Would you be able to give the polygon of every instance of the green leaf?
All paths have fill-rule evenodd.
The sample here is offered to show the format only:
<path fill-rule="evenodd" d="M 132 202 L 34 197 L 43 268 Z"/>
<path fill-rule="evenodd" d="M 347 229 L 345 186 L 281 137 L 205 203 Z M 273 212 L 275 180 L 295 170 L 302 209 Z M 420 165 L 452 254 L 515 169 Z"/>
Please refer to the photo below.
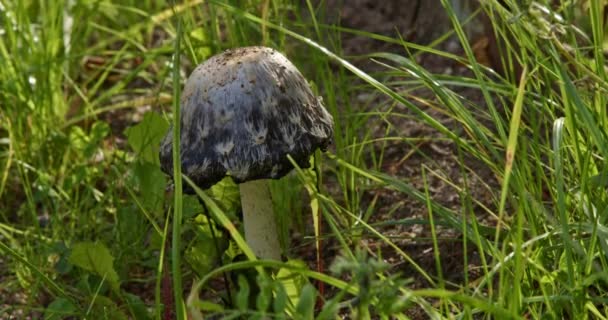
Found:
<path fill-rule="evenodd" d="M 341 297 L 342 296 L 338 296 L 328 301 L 324 304 L 323 309 L 319 313 L 316 318 L 316 320 L 328 320 L 335 319 L 340 309 L 340 302 L 339 304 L 340 299 L 336 299 Z"/>
<path fill-rule="evenodd" d="M 61 275 L 65 275 L 71 271 L 73 266 L 68 262 L 70 251 L 63 242 L 55 242 L 52 246 L 49 253 L 50 254 L 49 259 L 50 259 L 55 261 L 54 268 L 55 272 Z"/>
<path fill-rule="evenodd" d="M 208 301 L 196 301 L 192 303 L 192 305 L 198 308 L 202 311 L 210 312 L 220 312 L 224 311 L 224 309 L 223 305 L 215 303 Z"/>
<path fill-rule="evenodd" d="M 129 320 L 128 316 L 118 307 L 114 301 L 105 296 L 97 295 L 94 300 L 95 302 L 91 310 L 89 317 L 86 317 L 86 319 L 101 319 L 124 320 Z"/>
<path fill-rule="evenodd" d="M 590 177 L 589 182 L 590 185 L 595 188 L 604 188 L 608 187 L 608 171 L 607 173 L 605 169 L 602 173 Z"/>
<path fill-rule="evenodd" d="M 308 320 L 314 319 L 314 308 L 316 296 L 316 291 L 312 285 L 306 284 L 303 288 L 298 303 L 296 307 L 295 315 L 298 315 L 297 319 Z"/>
<path fill-rule="evenodd" d="M 194 217 L 198 214 L 204 211 L 201 205 L 197 196 L 191 195 L 184 195 L 183 198 L 183 218 L 185 219 L 189 219 Z"/>
<path fill-rule="evenodd" d="M 306 278 L 299 273 L 293 271 L 292 268 L 280 268 L 277 274 L 276 278 L 283 286 L 287 296 L 293 305 L 297 304 L 301 293 L 303 288 L 308 282 Z M 293 269 L 298 269 L 307 268 L 306 263 L 300 260 L 290 260 L 286 263 L 295 267 Z"/>
<path fill-rule="evenodd" d="M 107 248 L 102 243 L 84 242 L 74 244 L 69 260 L 72 264 L 105 278 L 111 286 L 113 290 L 119 292 L 119 278 L 113 266 L 113 257 Z"/>
<path fill-rule="evenodd" d="M 265 312 L 268 310 L 273 298 L 272 289 L 273 284 L 271 279 L 267 275 L 263 274 L 258 274 L 257 279 L 257 283 L 259 287 L 259 292 L 256 298 L 256 307 L 258 312 Z"/>
<path fill-rule="evenodd" d="M 197 236 L 190 244 L 186 250 L 185 254 L 185 259 L 197 273 L 197 274 L 201 276 L 205 275 L 214 268 L 215 265 L 221 255 L 228 246 L 228 241 L 221 232 L 217 231 L 215 232 L 221 252 L 217 252 L 213 238 L 210 230 L 210 226 L 207 224 L 196 228 Z"/>
<path fill-rule="evenodd" d="M 65 298 L 58 298 L 50 303 L 44 313 L 44 320 L 56 320 L 63 319 L 70 316 L 74 316 L 78 312 L 78 308 L 69 300 Z"/>
<path fill-rule="evenodd" d="M 162 212 L 162 206 L 164 202 L 164 195 L 167 182 L 166 175 L 161 170 L 159 165 L 147 162 L 135 162 L 133 165 L 133 172 L 139 191 L 142 203 L 144 207 L 152 212 Z"/>
<path fill-rule="evenodd" d="M 101 142 L 110 132 L 109 126 L 106 122 L 100 121 L 96 121 L 91 127 L 89 134 L 87 134 L 80 126 L 74 126 L 70 129 L 69 138 L 70 144 L 73 149 L 82 153 L 86 159 L 92 157 L 100 147 Z"/>
<path fill-rule="evenodd" d="M 102 141 L 110 132 L 110 127 L 106 122 L 102 121 L 97 121 L 91 127 L 88 139 L 89 141 L 85 148 L 84 153 L 87 158 L 93 156 L 100 147 Z"/>
<path fill-rule="evenodd" d="M 280 314 L 284 313 L 286 308 L 287 308 L 288 297 L 284 287 L 281 282 L 277 282 L 275 285 L 275 296 L 273 300 L 273 309 L 275 313 L 276 314 Z"/>
<path fill-rule="evenodd" d="M 90 140 L 89 138 L 82 128 L 83 127 L 77 126 L 72 126 L 69 133 L 69 138 L 70 144 L 74 149 L 80 151 L 84 151 Z"/>
<path fill-rule="evenodd" d="M 90 134 L 89 135 L 92 141 L 97 142 L 98 142 L 104 139 L 110 132 L 111 131 L 109 125 L 104 121 L 96 121 L 92 126 L 90 130 Z"/>
<path fill-rule="evenodd" d="M 217 201 L 223 211 L 227 214 L 231 215 L 231 219 L 232 218 L 236 217 L 236 214 L 240 208 L 240 195 L 238 186 L 230 177 L 226 177 L 218 183 L 211 187 L 209 191 L 212 198 Z"/>
<path fill-rule="evenodd" d="M 212 49 L 207 45 L 212 41 L 208 38 L 207 34 L 203 28 L 197 28 L 190 32 L 190 38 L 197 44 L 194 49 L 196 52 L 196 56 L 202 60 L 200 61 L 205 60 L 210 57 L 212 53 Z"/>
<path fill-rule="evenodd" d="M 160 163 L 158 156 L 159 153 L 160 143 L 166 134 L 169 127 L 169 125 L 163 117 L 153 112 L 149 112 L 144 115 L 143 121 L 136 125 L 126 129 L 125 133 L 129 144 L 137 154 L 140 160 L 141 161 L 159 165 Z"/>
<path fill-rule="evenodd" d="M 128 306 L 136 320 L 146 320 L 153 319 L 147 309 L 147 307 L 143 301 L 137 296 L 129 293 L 125 293 L 124 296 Z"/>
<path fill-rule="evenodd" d="M 240 274 L 238 276 L 238 287 L 239 289 L 236 296 L 236 301 L 235 305 L 238 310 L 243 312 L 247 310 L 249 305 L 250 287 L 247 279 L 244 275 Z"/>
<path fill-rule="evenodd" d="M 141 254 L 146 230 L 146 224 L 143 215 L 139 213 L 135 207 L 132 205 L 130 206 L 123 206 L 118 208 L 116 217 L 117 221 L 118 240 L 122 251 L 122 255 L 126 254 Z"/>

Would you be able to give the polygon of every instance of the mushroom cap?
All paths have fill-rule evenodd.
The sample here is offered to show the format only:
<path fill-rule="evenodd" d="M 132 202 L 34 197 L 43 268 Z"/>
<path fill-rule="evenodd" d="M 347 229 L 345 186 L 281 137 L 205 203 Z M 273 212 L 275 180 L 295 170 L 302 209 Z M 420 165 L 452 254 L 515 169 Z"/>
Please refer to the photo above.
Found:
<path fill-rule="evenodd" d="M 183 172 L 201 188 L 207 188 L 229 175 L 238 183 L 259 179 L 280 178 L 289 172 L 293 167 L 286 155 L 290 155 L 298 165 L 305 168 L 309 167 L 309 156 L 318 148 L 325 150 L 331 141 L 333 133 L 333 119 L 323 106 L 321 98 L 315 96 L 305 78 L 285 56 L 273 49 L 264 47 L 245 47 L 226 51 L 210 58 L 195 69 L 186 82 L 181 99 L 181 124 L 180 149 Z M 172 131 L 170 130 L 161 144 L 160 159 L 162 170 L 172 176 Z"/>

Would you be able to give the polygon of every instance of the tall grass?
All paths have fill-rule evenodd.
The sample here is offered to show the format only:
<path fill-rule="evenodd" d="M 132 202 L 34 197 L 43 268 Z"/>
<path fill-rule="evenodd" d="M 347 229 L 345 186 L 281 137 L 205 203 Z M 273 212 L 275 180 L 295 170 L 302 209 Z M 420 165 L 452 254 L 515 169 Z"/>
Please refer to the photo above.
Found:
<path fill-rule="evenodd" d="M 335 318 L 340 313 L 364 319 L 374 317 L 404 319 L 419 311 L 431 318 L 605 318 L 608 239 L 606 223 L 607 139 L 604 5 L 601 1 L 553 5 L 541 0 L 524 6 L 515 1 L 482 1 L 478 14 L 489 16 L 502 63 L 501 73 L 477 62 L 477 55 L 466 34 L 467 27 L 448 1 L 441 1 L 454 29 L 428 47 L 401 39 L 325 24 L 325 3 L 278 1 L 211 1 L 172 3 L 161 1 L 86 2 L 0 1 L 0 246 L 3 284 L 13 292 L 25 292 L 29 299 L 15 305 L 29 313 L 50 316 L 94 317 L 102 311 L 111 318 L 159 318 L 171 304 L 165 295 L 163 258 L 173 261 L 175 310 L 182 319 L 182 296 L 193 315 L 212 313 L 228 316 L 270 315 L 279 318 Z M 224 49 L 247 45 L 267 45 L 281 50 L 300 67 L 335 118 L 336 133 L 332 150 L 317 159 L 320 171 L 298 169 L 272 186 L 286 252 L 291 260 L 284 263 L 254 260 L 235 227 L 238 206 L 232 202 L 229 183 L 221 190 L 197 191 L 219 224 L 227 227 L 233 240 L 221 256 L 224 266 L 210 265 L 209 270 L 195 269 L 215 257 L 199 253 L 211 224 L 198 215 L 203 210 L 194 197 L 173 193 L 174 204 L 164 198 L 168 183 L 158 167 L 158 136 L 162 136 L 177 112 L 168 108 L 192 67 Z M 313 270 L 299 260 L 289 235 L 293 229 L 304 235 L 303 246 L 313 248 L 315 233 L 306 223 L 313 220 L 310 211 L 318 213 L 326 227 L 320 237 L 340 256 L 328 270 Z M 402 46 L 402 52 L 370 52 L 364 57 L 343 57 L 341 37 L 346 32 Z M 413 156 L 420 157 L 421 187 L 389 172 L 388 147 L 398 142 L 408 147 L 401 163 Z M 433 268 L 427 268 L 423 258 L 387 231 L 415 225 L 429 231 L 429 238 L 409 240 L 429 247 Z M 219 274 L 258 267 L 254 281 L 233 280 L 239 285 L 233 301 L 222 301 L 223 287 L 210 284 Z M 416 204 L 426 214 L 409 219 L 396 214 L 400 204 L 383 204 L 373 192 L 389 192 Z M 466 66 L 468 74 L 433 74 L 417 61 L 420 55 L 441 57 L 449 65 Z M 453 167 L 447 168 L 418 146 L 448 140 Z M 440 179 L 461 201 L 456 207 L 443 205 L 431 193 L 430 179 Z M 403 137 L 398 122 L 411 118 L 434 131 L 431 137 Z M 443 243 L 462 244 L 462 268 L 447 271 Z M 171 256 L 164 254 L 169 213 L 175 210 Z M 310 284 L 313 279 L 327 284 L 322 307 L 313 309 L 317 293 Z M 441 42 L 456 39 L 463 49 L 461 55 L 442 51 Z M 73 252 L 82 247 L 94 250 L 95 263 L 86 262 Z M 373 59 L 380 70 L 372 72 L 356 66 L 361 59 Z M 393 257 L 407 265 L 403 274 L 382 260 Z M 474 197 L 472 180 L 481 181 L 485 199 Z M 255 303 L 248 303 L 246 290 L 261 292 Z M 469 100 L 460 92 L 473 89 L 481 99 Z M 464 273 L 461 284 L 448 280 L 453 272 Z M 474 254 L 478 275 L 467 270 Z M 367 105 L 352 97 L 364 94 L 370 99 Z M 450 169 L 458 170 L 460 180 L 446 173 Z M 244 262 L 234 257 L 247 252 Z"/>

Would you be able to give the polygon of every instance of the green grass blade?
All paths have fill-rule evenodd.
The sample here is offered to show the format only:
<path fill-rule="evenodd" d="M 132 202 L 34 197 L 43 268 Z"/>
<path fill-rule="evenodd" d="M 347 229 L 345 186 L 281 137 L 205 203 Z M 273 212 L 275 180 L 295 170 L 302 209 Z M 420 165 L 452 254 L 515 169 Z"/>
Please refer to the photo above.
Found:
<path fill-rule="evenodd" d="M 527 72 L 525 67 L 521 77 L 517 96 L 514 105 L 510 128 L 508 136 L 507 148 L 505 156 L 505 164 L 499 208 L 499 218 L 497 223 L 497 227 L 495 239 L 496 246 L 500 237 L 500 230 L 503 225 L 504 213 L 511 175 L 513 169 L 514 161 L 518 138 L 520 134 L 519 128 L 520 126 L 521 118 L 523 107 L 523 100 L 527 78 Z"/>
<path fill-rule="evenodd" d="M 172 238 L 172 265 L 173 287 L 177 320 L 186 320 L 185 307 L 183 299 L 181 261 L 181 235 L 182 213 L 182 177 L 181 173 L 180 140 L 180 89 L 181 80 L 180 76 L 181 36 L 182 31 L 181 20 L 178 18 L 173 60 L 173 115 L 174 115 L 172 151 L 173 161 L 174 197 L 174 204 Z"/>

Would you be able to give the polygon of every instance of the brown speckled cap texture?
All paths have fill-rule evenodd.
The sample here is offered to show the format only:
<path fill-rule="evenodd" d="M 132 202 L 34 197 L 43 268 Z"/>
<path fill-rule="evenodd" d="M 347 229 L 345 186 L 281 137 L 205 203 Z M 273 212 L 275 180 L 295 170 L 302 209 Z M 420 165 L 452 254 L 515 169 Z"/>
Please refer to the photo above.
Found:
<path fill-rule="evenodd" d="M 187 81 L 181 97 L 181 151 L 182 171 L 201 188 L 207 188 L 229 175 L 238 183 L 257 179 L 280 178 L 292 169 L 288 154 L 302 167 L 309 167 L 309 156 L 318 148 L 325 150 L 331 141 L 333 133 L 333 119 L 323 106 L 320 98 L 315 96 L 303 76 L 287 58 L 274 49 L 263 47 L 246 47 L 229 50 L 212 57 L 196 68 Z M 172 176 L 172 131 L 170 130 L 161 144 L 160 157 L 162 170 Z"/>

